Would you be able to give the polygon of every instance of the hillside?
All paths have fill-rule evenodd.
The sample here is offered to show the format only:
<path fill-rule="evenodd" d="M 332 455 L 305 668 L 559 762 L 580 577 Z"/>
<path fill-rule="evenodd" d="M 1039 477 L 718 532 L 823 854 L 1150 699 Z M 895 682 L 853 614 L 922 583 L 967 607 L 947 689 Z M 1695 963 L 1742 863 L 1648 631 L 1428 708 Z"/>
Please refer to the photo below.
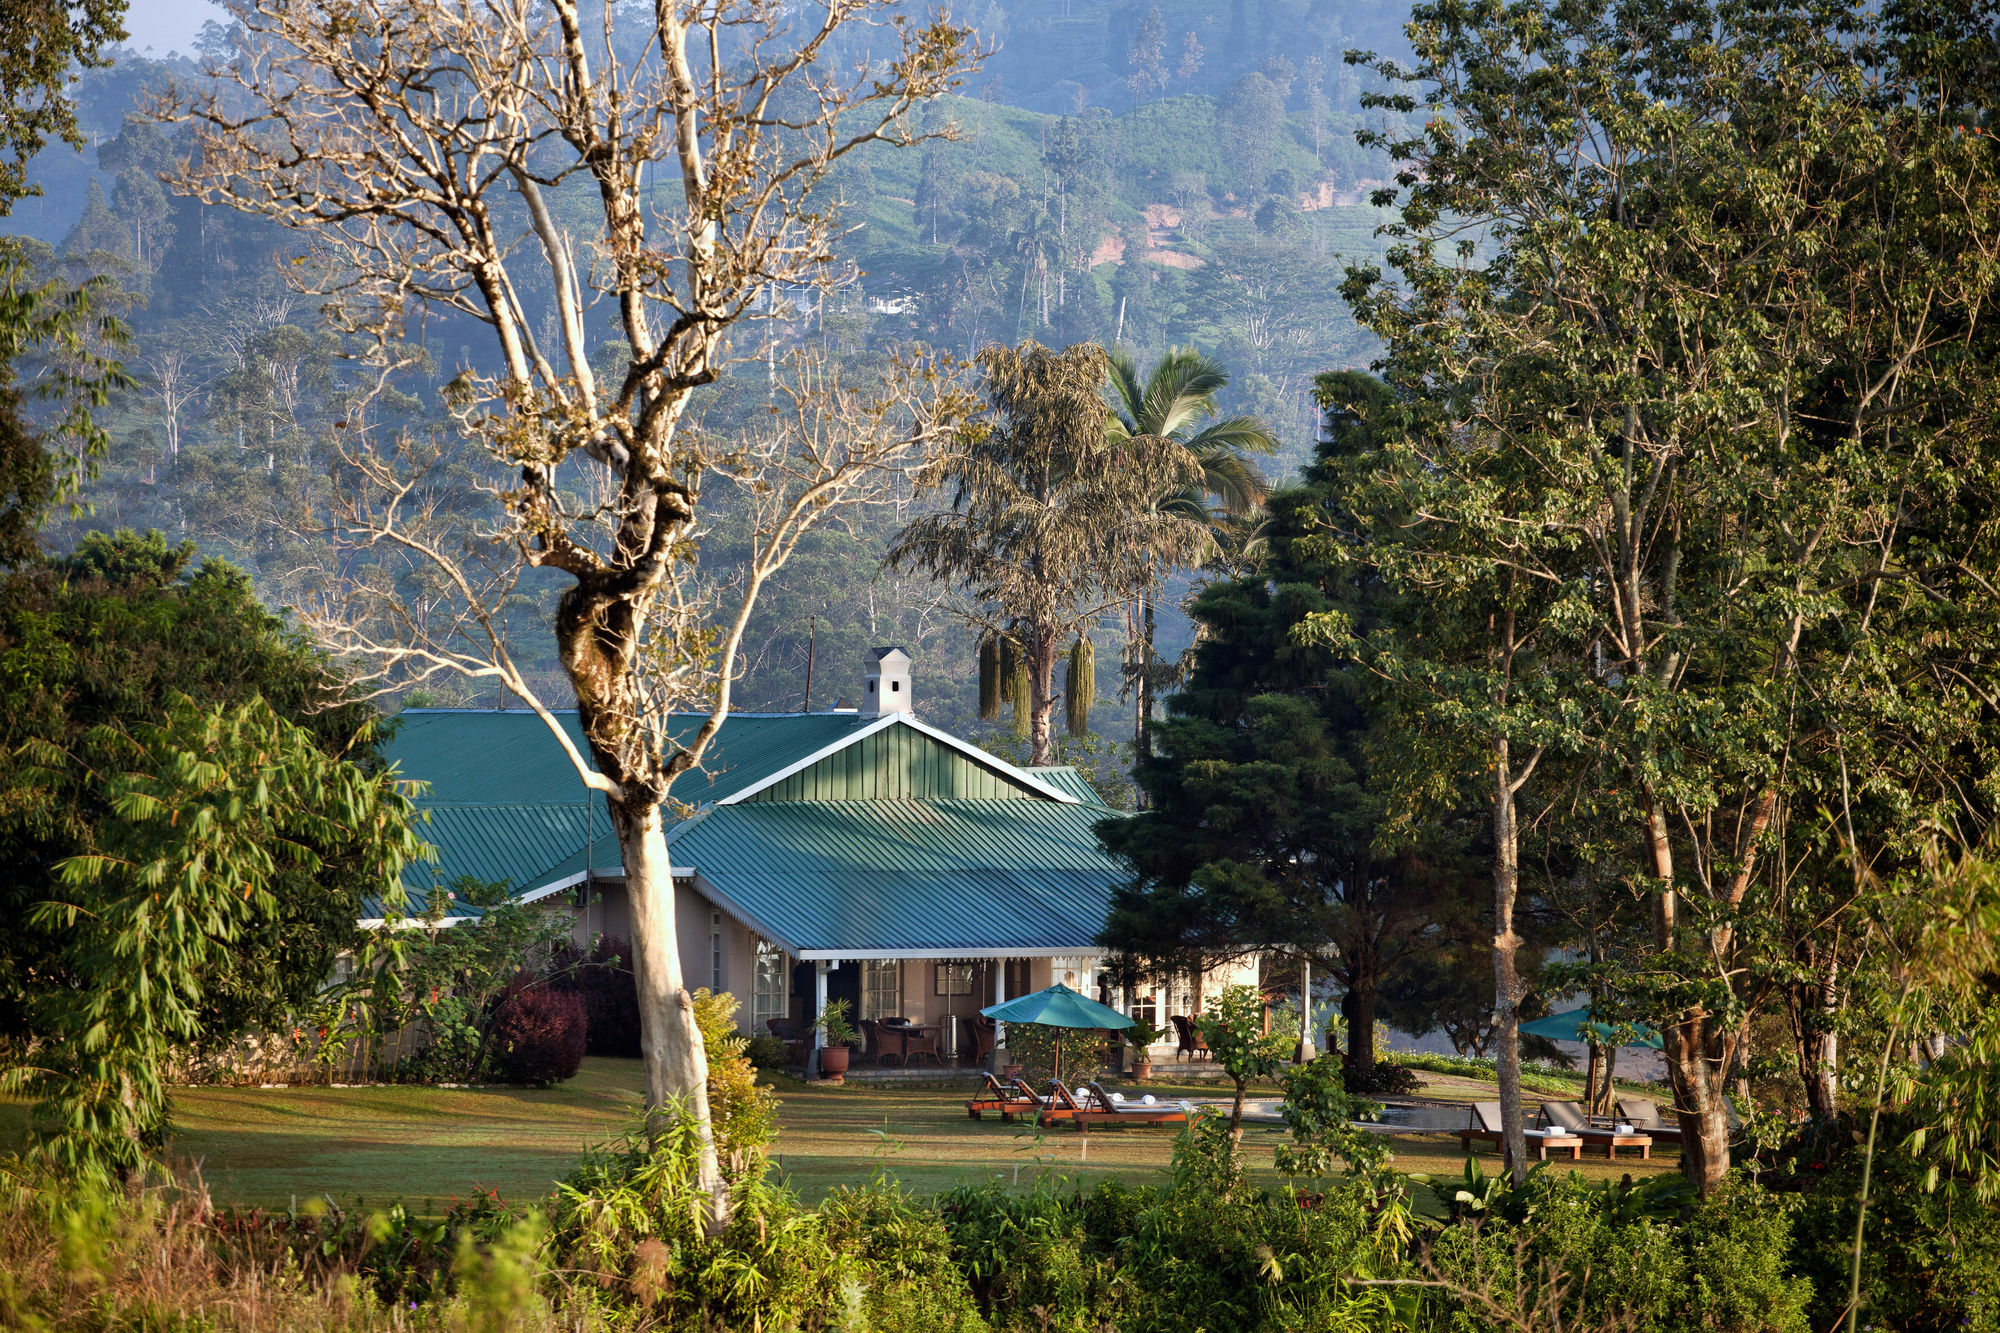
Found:
<path fill-rule="evenodd" d="M 1137 86 L 1132 46 L 1153 10 L 1056 0 L 973 16 L 993 54 L 963 92 L 925 105 L 912 128 L 939 137 L 911 150 L 874 146 L 842 163 L 823 190 L 843 201 L 850 285 L 808 308 L 780 312 L 778 341 L 817 339 L 851 357 L 917 339 L 967 357 L 989 341 L 1117 342 L 1144 364 L 1171 345 L 1198 345 L 1232 369 L 1223 409 L 1263 416 L 1286 443 L 1266 469 L 1281 481 L 1309 456 L 1315 419 L 1307 393 L 1315 372 L 1366 363 L 1372 349 L 1337 295 L 1345 261 L 1376 257 L 1381 212 L 1364 201 L 1387 164 L 1355 143 L 1358 87 L 1337 54 L 1342 43 L 1385 24 L 1389 9 L 1238 3 L 1219 16 L 1191 3 L 1160 6 L 1156 33 L 1194 33 L 1206 53 L 1193 74 Z M 155 178 L 180 149 L 172 131 L 128 120 L 149 85 L 196 74 L 189 60 L 126 57 L 78 84 L 90 151 L 45 153 L 35 166 L 46 196 L 24 202 L 13 228 L 44 243 L 48 272 L 111 282 L 134 336 L 125 354 L 136 384 L 104 413 L 113 444 L 86 513 L 51 532 L 58 545 L 91 527 L 154 527 L 245 566 L 277 605 L 308 595 L 318 578 L 329 452 L 356 388 L 348 351 L 282 281 L 298 241 L 263 223 L 166 195 Z M 812 543 L 774 591 L 753 632 L 748 706 L 793 707 L 802 703 L 808 641 L 835 694 L 856 674 L 865 645 L 897 638 L 917 650 L 940 719 L 971 726 L 969 642 L 937 609 L 934 588 L 878 581 L 875 564 L 896 523 L 881 515 Z M 378 427 L 435 431 L 442 420 L 436 386 L 485 355 L 479 329 L 435 313 L 415 333 L 429 356 L 374 407 Z M 1119 702 L 1121 628 L 1107 623 L 1100 648 L 1099 729 L 1129 735 L 1129 704 Z M 761 373 L 705 390 L 703 412 L 719 427 L 761 403 Z M 587 233 L 593 203 L 579 182 L 554 197 L 556 212 Z M 703 548 L 717 577 L 726 577 L 736 550 L 726 514 Z M 484 464 L 468 452 L 455 465 L 453 486 L 474 485 Z M 1187 631 L 1169 607 L 1161 646 L 1175 649 Z M 531 601 L 552 595 L 554 581 L 535 575 L 521 591 Z M 529 653 L 559 693 L 559 675 L 547 648 Z M 653 185 L 654 205 L 671 211 L 671 181 Z"/>

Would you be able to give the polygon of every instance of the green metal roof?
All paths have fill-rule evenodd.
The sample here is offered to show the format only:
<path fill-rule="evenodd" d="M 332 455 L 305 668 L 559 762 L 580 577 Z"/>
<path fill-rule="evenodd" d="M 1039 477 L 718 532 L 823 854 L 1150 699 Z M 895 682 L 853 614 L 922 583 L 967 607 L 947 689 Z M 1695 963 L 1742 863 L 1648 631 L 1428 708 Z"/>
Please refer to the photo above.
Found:
<path fill-rule="evenodd" d="M 1092 827 L 1115 813 L 1100 805 L 1004 799 L 747 803 L 713 808 L 669 833 L 673 863 L 694 868 L 703 886 L 738 917 L 794 954 L 932 953 L 939 954 L 1091 949 L 1106 917 L 1112 889 L 1130 878 L 1130 870 L 1099 848 Z"/>
<path fill-rule="evenodd" d="M 385 752 L 403 777 L 428 784 L 418 803 L 429 819 L 422 833 L 438 850 L 437 865 L 412 865 L 403 880 L 415 911 L 433 890 L 466 875 L 528 893 L 578 879 L 586 868 L 615 876 L 623 872 L 603 799 L 586 788 L 542 718 L 527 710 L 412 709 L 399 714 L 399 729 Z M 859 805 L 906 797 L 1013 797 L 991 803 L 1025 807 L 1060 806 L 1050 793 L 1095 800 L 1084 783 L 1063 781 L 1061 769 L 1028 774 L 913 720 L 838 713 L 730 715 L 699 768 L 675 782 L 673 797 L 689 809 L 735 809 L 721 802 L 763 803 L 773 796 L 819 800 L 866 797 Z M 704 718 L 688 713 L 671 719 L 670 735 L 690 739 Z M 580 752 L 584 748 L 575 712 L 554 714 Z M 379 919 L 382 905 L 370 902 L 364 916 Z M 473 908 L 453 907 L 457 915 L 475 915 Z"/>
<path fill-rule="evenodd" d="M 408 709 L 397 715 L 401 726 L 385 753 L 402 767 L 404 776 L 431 784 L 422 804 L 533 804 L 583 800 L 587 790 L 541 718 L 529 710 Z M 702 767 L 682 775 L 673 786 L 673 798 L 691 807 L 723 800 L 879 721 L 846 712 L 799 714 L 732 714 L 706 752 Z M 706 715 L 683 714 L 672 717 L 668 733 L 678 741 L 691 740 Z M 575 711 L 553 714 L 581 753 L 589 759 Z"/>
<path fill-rule="evenodd" d="M 1102 798 L 1078 769 L 1070 765 L 1031 767 L 1023 770 L 1045 783 L 1085 804 L 1103 806 L 1104 802 Z"/>
<path fill-rule="evenodd" d="M 411 910 L 419 910 L 434 886 L 448 886 L 463 875 L 528 892 L 581 875 L 587 858 L 593 869 L 621 873 L 603 797 L 590 793 L 542 719 L 529 710 L 409 709 L 398 715 L 399 729 L 385 752 L 403 777 L 428 784 L 417 805 L 429 815 L 421 834 L 438 849 L 436 865 L 411 865 L 403 876 Z M 849 712 L 775 715 L 739 714 L 728 717 L 700 768 L 684 774 L 675 784 L 673 796 L 691 807 L 726 798 L 853 735 L 875 720 Z M 578 749 L 587 756 L 575 711 L 554 714 Z M 679 714 L 670 723 L 670 735 L 690 739 L 703 718 Z M 364 906 L 364 919 L 379 919 L 382 904 L 372 901 Z M 458 915 L 477 915 L 472 909 L 453 908 Z"/>

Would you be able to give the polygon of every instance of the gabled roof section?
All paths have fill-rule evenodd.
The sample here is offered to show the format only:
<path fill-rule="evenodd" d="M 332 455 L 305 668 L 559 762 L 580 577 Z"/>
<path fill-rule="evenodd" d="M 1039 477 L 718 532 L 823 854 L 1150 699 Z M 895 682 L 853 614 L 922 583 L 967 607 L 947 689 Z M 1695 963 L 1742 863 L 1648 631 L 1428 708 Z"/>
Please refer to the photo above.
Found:
<path fill-rule="evenodd" d="M 401 764 L 403 777 L 427 781 L 431 786 L 421 804 L 521 804 L 584 800 L 587 790 L 543 720 L 530 710 L 410 709 L 398 714 L 399 730 L 386 751 L 387 758 Z M 702 766 L 681 776 L 674 785 L 673 798 L 692 807 L 723 800 L 810 755 L 827 751 L 878 723 L 849 712 L 731 715 L 709 747 Z M 669 722 L 669 735 L 679 742 L 691 741 L 706 715 L 677 713 Z M 580 752 L 587 754 L 576 712 L 569 710 L 553 714 Z"/>
<path fill-rule="evenodd" d="M 1028 768 L 1024 771 L 1046 784 L 1063 792 L 1081 803 L 1111 809 L 1081 771 L 1071 764 Z"/>
<path fill-rule="evenodd" d="M 711 808 L 669 834 L 672 861 L 695 870 L 700 891 L 788 951 L 801 957 L 1004 956 L 1095 951 L 1115 887 L 1130 880 L 1130 869 L 1099 848 L 1093 826 L 1118 812 L 1074 802 L 1004 800 L 747 802 Z"/>
<path fill-rule="evenodd" d="M 1076 802 L 1076 795 L 951 734 L 901 713 L 868 719 L 865 727 L 716 801 L 724 806 L 756 800 L 922 799 L 1002 799 L 1018 795 L 1060 802 Z M 832 761 L 844 754 L 849 762 L 838 764 Z M 875 753 L 865 752 L 872 741 Z"/>

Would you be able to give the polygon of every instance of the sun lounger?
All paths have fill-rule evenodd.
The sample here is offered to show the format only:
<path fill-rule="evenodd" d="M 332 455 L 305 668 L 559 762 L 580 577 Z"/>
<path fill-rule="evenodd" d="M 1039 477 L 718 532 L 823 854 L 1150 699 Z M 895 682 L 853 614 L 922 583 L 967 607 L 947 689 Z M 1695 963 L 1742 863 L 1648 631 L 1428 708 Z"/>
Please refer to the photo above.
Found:
<path fill-rule="evenodd" d="M 1640 1149 L 1642 1158 L 1649 1158 L 1654 1140 L 1646 1128 L 1630 1121 L 1609 1121 L 1590 1117 L 1579 1103 L 1571 1101 L 1549 1101 L 1542 1104 L 1540 1119 L 1547 1125 L 1580 1137 L 1583 1142 L 1604 1147 L 1607 1158 L 1614 1156 L 1619 1147 L 1635 1147 Z"/>
<path fill-rule="evenodd" d="M 1044 1126 L 1070 1120 L 1084 1111 L 1084 1104 L 1060 1079 L 1051 1079 L 1047 1096 L 1042 1100 L 1036 1123 Z"/>
<path fill-rule="evenodd" d="M 1682 1140 L 1682 1132 L 1678 1125 L 1664 1118 L 1656 1103 L 1644 1099 L 1620 1098 L 1617 1103 L 1621 1119 L 1660 1140 L 1677 1143 Z M 1725 1098 L 1724 1107 L 1730 1131 L 1734 1134 L 1742 1129 L 1742 1123 L 1731 1100 Z"/>
<path fill-rule="evenodd" d="M 1468 1129 L 1459 1131 L 1461 1151 L 1471 1152 L 1475 1142 L 1490 1143 L 1505 1154 L 1505 1138 L 1500 1103 L 1496 1101 L 1471 1104 Z M 1523 1131 L 1526 1145 L 1541 1160 L 1546 1160 L 1550 1152 L 1568 1152 L 1573 1161 L 1580 1158 L 1583 1139 L 1559 1126 L 1542 1128 L 1528 1128 Z"/>
<path fill-rule="evenodd" d="M 1015 1114 L 1038 1111 L 1043 1101 L 1018 1081 L 1004 1082 L 990 1073 L 982 1072 L 983 1085 L 979 1091 L 965 1103 L 969 1117 L 978 1120 L 987 1111 L 998 1113 L 1004 1122 L 1011 1121 Z"/>
<path fill-rule="evenodd" d="M 1505 1136 L 1502 1129 L 1501 1106 L 1498 1101 L 1473 1103 L 1470 1107 L 1468 1127 L 1458 1132 L 1462 1151 L 1470 1152 L 1474 1142 L 1490 1142 L 1498 1148 L 1503 1148 Z"/>
<path fill-rule="evenodd" d="M 1072 1118 L 1081 1132 L 1087 1132 L 1091 1124 L 1185 1124 L 1189 1113 L 1179 1102 L 1163 1103 L 1129 1100 L 1109 1092 L 1096 1081 L 1085 1083 L 1085 1098 L 1079 1110 Z"/>

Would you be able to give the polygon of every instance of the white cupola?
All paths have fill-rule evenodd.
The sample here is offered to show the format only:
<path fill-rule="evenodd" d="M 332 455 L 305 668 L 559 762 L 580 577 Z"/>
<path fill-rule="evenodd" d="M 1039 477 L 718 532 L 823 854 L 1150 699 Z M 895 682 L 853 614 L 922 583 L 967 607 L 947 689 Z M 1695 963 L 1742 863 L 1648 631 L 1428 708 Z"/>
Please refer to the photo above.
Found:
<path fill-rule="evenodd" d="M 875 649 L 873 661 L 866 668 L 863 693 L 859 713 L 864 716 L 879 716 L 897 713 L 912 714 L 910 671 L 912 660 L 901 647 L 891 646 Z"/>

